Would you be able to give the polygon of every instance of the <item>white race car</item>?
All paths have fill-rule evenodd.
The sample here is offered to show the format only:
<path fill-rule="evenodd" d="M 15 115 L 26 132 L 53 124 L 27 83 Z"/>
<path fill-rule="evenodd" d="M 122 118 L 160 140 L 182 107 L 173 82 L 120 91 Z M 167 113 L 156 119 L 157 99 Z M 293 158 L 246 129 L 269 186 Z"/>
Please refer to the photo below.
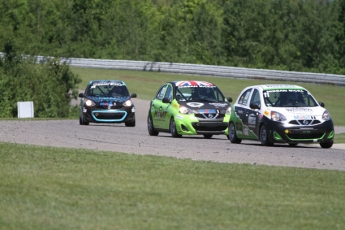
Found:
<path fill-rule="evenodd" d="M 262 145 L 269 146 L 275 143 L 287 143 L 291 146 L 295 146 L 299 143 L 319 143 L 322 148 L 332 148 L 334 137 L 334 126 L 330 114 L 324 107 L 324 103 L 316 101 L 309 91 L 302 87 L 296 85 L 274 84 L 256 85 L 245 88 L 232 106 L 227 136 L 232 143 L 241 143 L 242 139 L 255 140 L 259 140 Z"/>

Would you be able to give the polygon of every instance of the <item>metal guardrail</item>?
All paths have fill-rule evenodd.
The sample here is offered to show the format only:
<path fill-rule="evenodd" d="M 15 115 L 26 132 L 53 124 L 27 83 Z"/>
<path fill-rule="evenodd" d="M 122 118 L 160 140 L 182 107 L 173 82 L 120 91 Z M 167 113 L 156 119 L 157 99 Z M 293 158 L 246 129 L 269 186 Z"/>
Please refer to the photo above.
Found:
<path fill-rule="evenodd" d="M 86 68 L 100 68 L 107 69 L 130 70 L 145 71 L 162 72 L 182 74 L 202 75 L 206 75 L 220 77 L 224 77 L 246 79 L 260 79 L 280 81 L 302 82 L 311 83 L 328 84 L 341 86 L 345 86 L 345 75 L 328 74 L 304 72 L 270 70 L 232 67 L 211 65 L 189 64 L 178 63 L 158 62 L 139 61 L 119 60 L 97 59 L 74 58 L 61 58 L 61 62 L 66 62 L 67 65 Z M 48 57 L 41 56 L 37 56 L 37 61 L 40 63 L 44 63 Z"/>

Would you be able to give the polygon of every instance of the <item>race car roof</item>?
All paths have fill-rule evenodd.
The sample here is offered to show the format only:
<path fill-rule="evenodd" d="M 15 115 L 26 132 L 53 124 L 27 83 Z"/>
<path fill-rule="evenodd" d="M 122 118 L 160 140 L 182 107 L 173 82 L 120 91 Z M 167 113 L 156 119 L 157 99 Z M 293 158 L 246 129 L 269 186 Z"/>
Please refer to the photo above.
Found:
<path fill-rule="evenodd" d="M 175 86 L 180 87 L 214 87 L 216 86 L 212 83 L 206 81 L 190 80 L 186 80 L 182 81 L 174 81 L 172 82 Z"/>
<path fill-rule="evenodd" d="M 306 89 L 302 87 L 297 85 L 285 84 L 267 84 L 265 85 L 258 85 L 256 86 L 263 88 L 261 89 L 266 90 L 283 89 L 300 89 L 304 90 Z"/>

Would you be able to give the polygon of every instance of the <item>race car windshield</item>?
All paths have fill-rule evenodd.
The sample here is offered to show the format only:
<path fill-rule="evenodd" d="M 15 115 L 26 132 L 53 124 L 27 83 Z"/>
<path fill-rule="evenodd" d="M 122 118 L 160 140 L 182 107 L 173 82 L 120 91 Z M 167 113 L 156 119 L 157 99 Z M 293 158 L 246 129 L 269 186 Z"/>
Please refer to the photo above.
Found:
<path fill-rule="evenodd" d="M 96 85 L 91 85 L 88 89 L 87 94 L 88 96 L 105 97 L 125 97 L 129 96 L 129 93 L 127 88 L 125 85 L 111 84 L 94 84 Z"/>
<path fill-rule="evenodd" d="M 225 98 L 217 87 L 213 86 L 214 87 L 177 87 L 176 90 L 176 99 L 179 101 L 203 101 L 220 102 L 224 102 Z"/>
<path fill-rule="evenodd" d="M 275 90 L 271 90 L 263 91 L 263 93 L 264 101 L 267 107 L 313 107 L 318 106 L 317 102 L 315 100 L 309 92 L 305 90 L 299 89 L 298 90 L 294 89 L 277 89 Z"/>

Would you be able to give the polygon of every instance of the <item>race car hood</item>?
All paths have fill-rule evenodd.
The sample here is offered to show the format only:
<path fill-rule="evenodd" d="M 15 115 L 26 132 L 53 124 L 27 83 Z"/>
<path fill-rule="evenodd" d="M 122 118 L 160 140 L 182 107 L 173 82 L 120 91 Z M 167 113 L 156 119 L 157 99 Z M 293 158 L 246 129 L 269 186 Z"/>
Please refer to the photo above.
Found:
<path fill-rule="evenodd" d="M 192 110 L 197 110 L 195 111 L 202 110 L 226 110 L 229 106 L 230 108 L 230 103 L 226 102 L 209 102 L 205 101 L 199 102 L 181 102 L 180 100 L 179 104 L 187 107 Z"/>
<path fill-rule="evenodd" d="M 271 110 L 272 111 L 279 112 L 285 116 L 287 120 L 300 120 L 315 119 L 322 120 L 322 116 L 325 111 L 327 111 L 322 107 L 318 106 L 316 107 L 283 107 L 285 108 L 279 107 L 271 107 L 265 111 L 264 112 L 265 116 L 269 116 Z"/>
<path fill-rule="evenodd" d="M 126 101 L 130 99 L 130 96 L 126 96 L 112 97 L 101 97 L 91 96 L 93 97 L 88 96 L 87 98 L 95 102 L 95 103 L 106 102 L 110 102 L 114 101 L 119 102 L 121 103 Z"/>

